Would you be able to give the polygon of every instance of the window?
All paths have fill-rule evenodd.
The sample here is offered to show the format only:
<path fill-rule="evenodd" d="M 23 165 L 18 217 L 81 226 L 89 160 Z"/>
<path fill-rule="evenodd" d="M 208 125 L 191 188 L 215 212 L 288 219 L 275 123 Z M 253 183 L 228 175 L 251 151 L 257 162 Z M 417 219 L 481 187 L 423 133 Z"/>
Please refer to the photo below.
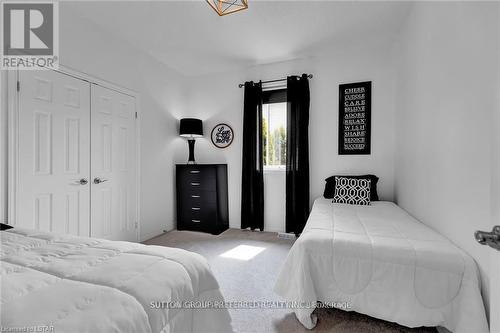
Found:
<path fill-rule="evenodd" d="M 287 90 L 282 89 L 276 90 L 264 91 L 263 110 L 262 114 L 263 152 L 263 162 L 265 169 L 269 170 L 274 169 L 284 169 L 286 165 L 287 128 L 287 114 L 286 91 Z"/>

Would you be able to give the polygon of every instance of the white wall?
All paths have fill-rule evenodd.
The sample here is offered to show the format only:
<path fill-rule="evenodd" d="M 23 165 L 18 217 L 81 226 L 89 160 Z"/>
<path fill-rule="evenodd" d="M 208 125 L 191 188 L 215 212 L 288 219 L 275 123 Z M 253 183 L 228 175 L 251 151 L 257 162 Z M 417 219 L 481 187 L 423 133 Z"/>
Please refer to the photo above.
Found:
<path fill-rule="evenodd" d="M 60 60 L 62 64 L 139 92 L 141 96 L 141 192 L 141 240 L 160 234 L 164 230 L 172 230 L 175 224 L 174 194 L 175 188 L 172 149 L 172 143 L 177 137 L 177 123 L 175 115 L 183 111 L 185 98 L 183 91 L 185 80 L 183 76 L 161 64 L 144 52 L 99 29 L 94 25 L 76 15 L 70 9 L 72 4 L 61 2 L 60 7 Z"/>
<path fill-rule="evenodd" d="M 185 163 L 187 156 L 187 146 L 184 140 L 177 136 L 177 120 L 191 115 L 205 120 L 205 129 L 208 133 L 217 122 L 225 121 L 232 125 L 236 134 L 234 143 L 227 150 L 220 150 L 212 146 L 207 136 L 197 141 L 197 161 L 204 163 L 229 163 L 230 222 L 232 227 L 238 228 L 240 223 L 241 148 L 243 91 L 237 87 L 238 83 L 248 80 L 271 79 L 284 77 L 290 74 L 312 73 L 316 76 L 311 82 L 310 156 L 311 160 L 311 201 L 323 193 L 324 179 L 335 173 L 375 173 L 381 178 L 379 190 L 382 198 L 389 200 L 393 199 L 394 177 L 393 161 L 394 149 L 394 132 L 386 130 L 393 127 L 394 115 L 394 76 L 390 50 L 392 36 L 375 37 L 371 35 L 367 40 L 324 42 L 323 56 L 275 64 L 258 66 L 239 71 L 201 77 L 184 77 L 160 64 L 143 52 L 100 29 L 71 11 L 71 3 L 61 2 L 60 56 L 62 64 L 140 92 L 142 97 L 142 170 L 141 239 L 174 228 L 175 214 L 174 176 L 173 163 Z M 368 156 L 338 156 L 337 151 L 338 107 L 338 83 L 373 80 L 373 154 Z M 268 211 L 266 215 L 271 217 L 266 227 L 270 230 L 280 230 L 279 211 Z M 282 191 L 266 195 L 274 199 L 284 198 Z M 281 207 L 277 199 L 267 203 L 269 207 Z M 279 182 L 279 177 L 271 179 L 266 183 Z"/>
<path fill-rule="evenodd" d="M 0 222 L 6 223 L 7 219 L 7 145 L 8 141 L 7 122 L 7 100 L 6 95 L 7 93 L 6 88 L 7 78 L 6 71 L 0 71 Z"/>
<path fill-rule="evenodd" d="M 494 134 L 492 149 L 492 157 L 493 155 L 491 189 L 492 217 L 491 226 L 500 225 L 500 136 L 500 92 L 496 93 L 496 105 L 494 108 L 495 116 L 492 123 L 492 130 Z M 500 252 L 489 249 L 490 257 L 490 285 L 489 289 L 490 295 L 490 314 L 500 313 L 500 281 Z M 491 333 L 500 333 L 500 316 L 490 315 L 490 329 Z M 500 90 L 500 61 L 497 60 L 496 73 L 497 71 L 497 86 Z M 496 40 L 497 46 L 496 59 L 500 59 L 500 34 L 498 34 Z M 500 30 L 500 20 L 497 19 L 497 30 Z M 500 4 L 497 9 L 498 18 L 500 18 Z"/>
<path fill-rule="evenodd" d="M 374 173 L 380 177 L 380 194 L 382 199 L 393 200 L 394 178 L 394 75 L 391 55 L 390 40 L 371 40 L 360 43 L 339 44 L 336 51 L 328 52 L 324 56 L 268 65 L 257 66 L 240 71 L 190 78 L 187 105 L 185 116 L 199 117 L 204 120 L 206 139 L 197 140 L 196 153 L 197 161 L 201 163 L 227 163 L 229 171 L 229 205 L 230 227 L 240 228 L 242 138 L 243 90 L 238 88 L 238 84 L 248 80 L 261 80 L 281 78 L 291 74 L 313 73 L 314 77 L 310 82 L 311 96 L 310 127 L 310 153 L 311 201 L 323 193 L 324 179 L 336 173 Z M 364 156 L 339 156 L 337 151 L 338 139 L 338 84 L 365 80 L 373 80 L 372 122 L 372 155 Z M 209 132 L 218 122 L 226 122 L 233 127 L 235 134 L 235 141 L 229 148 L 222 150 L 215 148 L 209 140 Z M 181 140 L 176 144 L 175 161 L 182 163 L 187 159 L 187 144 Z M 272 206 L 277 203 L 274 199 L 271 204 L 266 199 L 266 204 Z M 271 228 L 275 230 L 274 220 Z M 277 215 L 278 211 L 270 214 Z"/>
<path fill-rule="evenodd" d="M 172 230 L 175 224 L 174 193 L 175 188 L 172 149 L 172 143 L 177 136 L 177 121 L 173 115 L 183 111 L 185 77 L 168 68 L 140 50 L 98 28 L 93 24 L 81 18 L 71 10 L 72 2 L 60 2 L 60 61 L 62 65 L 138 92 L 140 96 L 141 144 L 141 233 L 140 238 L 143 240 L 159 234 L 164 230 Z M 0 144 L 1 167 L 8 158 L 2 149 L 4 145 L 4 119 L 7 110 L 2 97 L 2 108 Z M 2 195 L 7 172 L 3 171 L 1 179 Z"/>
<path fill-rule="evenodd" d="M 494 108 L 495 116 L 492 122 L 492 130 L 494 135 L 491 155 L 492 154 L 491 195 L 492 212 L 491 229 L 496 225 L 500 225 L 500 137 L 500 91 L 496 96 L 496 107 Z M 489 290 L 490 294 L 490 313 L 500 313 L 500 282 L 500 252 L 489 249 L 490 256 L 490 268 L 489 272 L 490 284 Z M 490 315 L 490 327 L 491 333 L 500 333 L 500 316 L 496 316 Z M 497 59 L 500 59 L 500 33 L 497 39 Z M 500 89 L 500 64 L 497 64 L 497 82 Z M 498 6 L 498 13 L 500 18 L 500 6 Z"/>
<path fill-rule="evenodd" d="M 491 161 L 493 130 L 493 117 L 500 88 L 498 80 L 498 37 L 499 33 L 497 3 L 451 2 L 420 2 L 415 4 L 401 37 L 400 48 L 395 52 L 401 61 L 398 68 L 396 127 L 396 199 L 399 205 L 423 222 L 440 232 L 474 257 L 479 266 L 483 281 L 483 294 L 488 304 L 489 249 L 478 245 L 473 238 L 474 230 L 491 230 L 491 183 L 493 170 Z"/>

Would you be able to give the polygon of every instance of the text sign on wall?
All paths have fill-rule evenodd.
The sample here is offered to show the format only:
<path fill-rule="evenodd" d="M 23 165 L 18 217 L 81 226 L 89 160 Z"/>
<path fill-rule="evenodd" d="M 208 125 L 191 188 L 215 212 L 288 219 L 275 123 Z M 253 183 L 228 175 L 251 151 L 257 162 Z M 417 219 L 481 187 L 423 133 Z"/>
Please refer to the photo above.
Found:
<path fill-rule="evenodd" d="M 371 81 L 363 82 L 339 85 L 339 155 L 371 154 Z"/>

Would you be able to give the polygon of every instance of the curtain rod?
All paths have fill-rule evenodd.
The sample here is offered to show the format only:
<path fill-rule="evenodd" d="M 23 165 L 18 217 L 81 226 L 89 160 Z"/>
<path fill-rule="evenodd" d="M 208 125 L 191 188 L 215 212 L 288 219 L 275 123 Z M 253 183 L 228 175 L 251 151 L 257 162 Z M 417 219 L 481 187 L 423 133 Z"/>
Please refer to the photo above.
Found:
<path fill-rule="evenodd" d="M 275 82 L 286 81 L 287 79 L 288 78 L 284 78 L 282 79 L 270 80 L 266 81 L 262 81 L 262 83 L 271 83 Z M 310 79 L 314 78 L 313 77 L 313 75 L 311 74 L 309 74 L 306 76 Z M 239 88 L 243 88 L 244 86 L 244 84 L 238 84 Z"/>

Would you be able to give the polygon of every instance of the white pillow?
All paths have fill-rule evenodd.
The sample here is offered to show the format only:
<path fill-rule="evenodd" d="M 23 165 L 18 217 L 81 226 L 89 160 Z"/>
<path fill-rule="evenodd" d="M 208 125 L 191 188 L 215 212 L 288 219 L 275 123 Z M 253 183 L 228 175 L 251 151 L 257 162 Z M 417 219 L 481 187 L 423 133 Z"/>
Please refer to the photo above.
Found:
<path fill-rule="evenodd" d="M 335 177 L 335 195 L 333 201 L 335 203 L 339 203 L 355 205 L 370 205 L 370 190 L 371 180 L 365 179 L 359 179 L 340 177 Z"/>

